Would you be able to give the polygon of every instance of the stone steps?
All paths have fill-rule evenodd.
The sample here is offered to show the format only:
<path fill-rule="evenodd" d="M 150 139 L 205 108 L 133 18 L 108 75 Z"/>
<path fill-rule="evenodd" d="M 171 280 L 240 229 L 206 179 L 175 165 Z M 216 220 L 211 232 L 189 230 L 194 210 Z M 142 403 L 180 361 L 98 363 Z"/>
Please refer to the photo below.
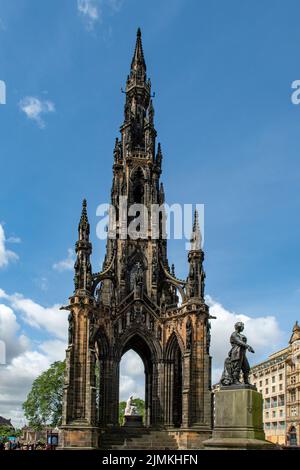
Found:
<path fill-rule="evenodd" d="M 112 429 L 104 432 L 101 437 L 101 448 L 105 450 L 151 450 L 149 449 L 158 450 L 176 450 L 178 449 L 176 441 L 174 437 L 169 435 L 166 431 L 151 431 L 145 428 L 134 429 L 128 429 L 120 428 L 118 429 Z"/>

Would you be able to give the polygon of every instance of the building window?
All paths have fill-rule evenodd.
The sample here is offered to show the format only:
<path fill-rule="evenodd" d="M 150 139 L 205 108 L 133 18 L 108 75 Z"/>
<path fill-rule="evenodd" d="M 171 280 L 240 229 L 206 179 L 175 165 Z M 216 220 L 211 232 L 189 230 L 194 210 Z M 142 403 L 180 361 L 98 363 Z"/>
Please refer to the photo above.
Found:
<path fill-rule="evenodd" d="M 297 407 L 296 406 L 292 406 L 290 409 L 290 413 L 292 417 L 294 417 L 298 415 L 297 411 Z"/>
<path fill-rule="evenodd" d="M 276 411 L 274 411 L 276 410 L 272 411 L 272 418 L 275 418 L 276 416 Z"/>
<path fill-rule="evenodd" d="M 271 402 L 271 406 L 272 408 L 277 407 L 277 397 L 274 397 Z"/>
<path fill-rule="evenodd" d="M 296 392 L 297 391 L 294 390 L 290 391 L 290 400 L 291 402 L 295 402 L 296 400 Z"/>
<path fill-rule="evenodd" d="M 265 381 L 265 384 L 268 385 L 268 377 Z"/>
<path fill-rule="evenodd" d="M 281 429 L 284 429 L 285 427 L 285 422 L 284 421 L 280 421 L 278 426 L 280 430 Z"/>
<path fill-rule="evenodd" d="M 275 393 L 276 387 L 274 386 L 272 386 L 272 393 Z"/>
<path fill-rule="evenodd" d="M 269 419 L 269 412 L 267 412 L 265 414 L 267 419 L 268 417 Z"/>
<path fill-rule="evenodd" d="M 278 398 L 278 406 L 284 406 L 285 402 L 284 397 L 284 395 L 280 395 Z"/>
<path fill-rule="evenodd" d="M 296 382 L 296 376 L 292 376 L 291 379 L 291 384 L 295 384 Z"/>
<path fill-rule="evenodd" d="M 269 392 L 268 388 L 265 389 L 265 394 L 268 394 Z"/>
<path fill-rule="evenodd" d="M 259 385 L 261 388 L 262 386 L 262 380 L 260 380 Z"/>
<path fill-rule="evenodd" d="M 283 384 L 279 384 L 279 391 L 282 391 L 283 389 Z"/>
<path fill-rule="evenodd" d="M 270 429 L 270 422 L 266 422 L 268 423 L 265 423 L 265 427 L 267 431 L 268 430 Z"/>
<path fill-rule="evenodd" d="M 275 376 L 272 376 L 272 383 L 275 383 Z"/>
<path fill-rule="evenodd" d="M 283 418 L 284 414 L 283 409 L 282 411 L 281 409 L 279 413 L 281 418 L 282 416 Z"/>
<path fill-rule="evenodd" d="M 271 408 L 270 407 L 270 399 L 269 398 L 265 400 L 265 409 Z"/>
<path fill-rule="evenodd" d="M 283 380 L 283 374 L 281 374 L 283 373 L 279 374 L 279 379 L 280 381 Z"/>

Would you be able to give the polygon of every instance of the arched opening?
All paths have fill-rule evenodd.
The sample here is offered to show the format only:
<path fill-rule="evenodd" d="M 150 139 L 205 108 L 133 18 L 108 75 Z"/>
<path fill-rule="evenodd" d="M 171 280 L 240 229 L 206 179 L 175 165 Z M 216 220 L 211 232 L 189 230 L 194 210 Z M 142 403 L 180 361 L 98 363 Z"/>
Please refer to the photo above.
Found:
<path fill-rule="evenodd" d="M 182 353 L 175 333 L 173 333 L 168 342 L 166 353 L 166 376 L 168 384 L 167 385 L 167 391 L 165 407 L 166 413 L 166 420 L 169 426 L 180 427 L 182 423 L 182 394 L 183 384 L 182 361 Z"/>
<path fill-rule="evenodd" d="M 132 198 L 131 202 L 137 204 L 143 204 L 144 194 L 144 175 L 142 170 L 139 166 L 135 171 L 131 178 L 132 180 Z"/>
<path fill-rule="evenodd" d="M 138 414 L 142 415 L 144 424 L 145 414 L 145 369 L 143 361 L 139 355 L 135 351 L 131 349 L 124 354 L 121 359 L 120 364 L 119 400 L 119 422 L 122 426 L 126 403 L 126 402 L 130 396 L 133 396 L 134 402 L 133 404 L 137 407 Z"/>
<path fill-rule="evenodd" d="M 143 364 L 144 376 L 144 417 L 143 422 L 145 426 L 150 426 L 153 422 L 153 406 L 152 408 L 154 390 L 153 389 L 153 366 L 154 360 L 152 352 L 146 340 L 141 336 L 137 333 L 135 333 L 126 341 L 121 352 L 121 360 L 123 357 L 127 358 L 126 353 L 130 353 L 129 359 L 135 358 L 133 362 L 135 362 L 137 357 L 132 354 L 138 355 Z M 120 385 L 120 378 L 119 381 L 119 389 L 121 392 Z"/>
<path fill-rule="evenodd" d="M 289 445 L 292 446 L 297 446 L 297 432 L 295 426 L 291 426 L 288 434 L 289 440 Z"/>

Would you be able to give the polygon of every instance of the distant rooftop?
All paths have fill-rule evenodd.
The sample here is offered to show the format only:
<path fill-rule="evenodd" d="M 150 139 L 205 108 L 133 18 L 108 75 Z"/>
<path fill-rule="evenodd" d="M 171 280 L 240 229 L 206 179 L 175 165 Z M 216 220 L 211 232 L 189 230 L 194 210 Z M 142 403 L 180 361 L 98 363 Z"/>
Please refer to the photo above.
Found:
<path fill-rule="evenodd" d="M 7 426 L 13 428 L 13 426 L 11 422 L 11 419 L 7 419 L 1 416 L 0 417 L 0 425 L 3 426 Z"/>

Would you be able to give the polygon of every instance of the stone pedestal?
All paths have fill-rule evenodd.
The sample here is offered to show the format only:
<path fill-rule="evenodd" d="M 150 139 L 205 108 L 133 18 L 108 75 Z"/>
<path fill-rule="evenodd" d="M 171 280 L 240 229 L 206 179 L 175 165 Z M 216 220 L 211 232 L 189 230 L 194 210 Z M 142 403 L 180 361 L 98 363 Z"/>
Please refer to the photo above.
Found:
<path fill-rule="evenodd" d="M 124 426 L 138 427 L 142 427 L 143 425 L 143 423 L 142 416 L 138 415 L 125 415 L 124 418 Z"/>
<path fill-rule="evenodd" d="M 75 425 L 62 426 L 60 427 L 59 438 L 59 445 L 58 450 L 62 449 L 67 450 L 88 450 L 97 449 L 99 446 L 99 429 L 95 427 L 90 426 L 86 426 L 74 424 Z"/>
<path fill-rule="evenodd" d="M 265 436 L 263 428 L 262 409 L 262 395 L 250 386 L 239 386 L 237 387 L 224 387 L 215 393 L 214 416 L 214 428 L 212 438 L 203 443 L 206 449 L 255 449 L 274 448 L 273 444 L 265 440 Z"/>

